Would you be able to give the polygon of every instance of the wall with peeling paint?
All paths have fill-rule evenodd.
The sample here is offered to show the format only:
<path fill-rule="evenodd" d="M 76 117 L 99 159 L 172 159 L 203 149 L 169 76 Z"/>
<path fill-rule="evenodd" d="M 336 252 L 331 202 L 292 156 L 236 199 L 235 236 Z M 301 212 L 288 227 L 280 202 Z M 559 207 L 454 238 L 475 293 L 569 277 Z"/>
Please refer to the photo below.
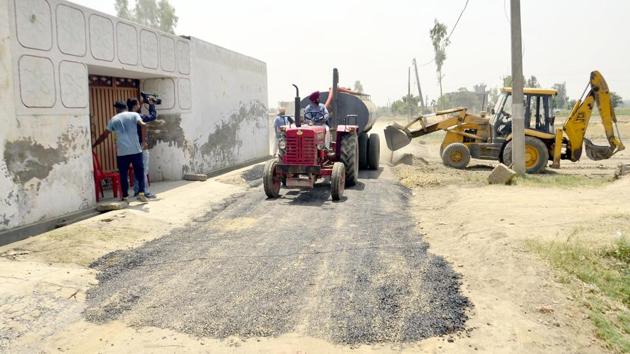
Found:
<path fill-rule="evenodd" d="M 152 169 L 157 178 L 176 178 L 187 172 L 200 173 L 207 173 L 247 161 L 267 156 L 269 152 L 268 144 L 267 99 L 267 76 L 265 63 L 255 59 L 205 42 L 191 37 L 192 103 L 194 108 L 190 114 L 167 114 L 159 117 L 167 123 L 153 134 L 155 141 L 153 145 Z M 182 152 L 186 163 L 182 165 L 172 163 L 181 160 Z"/>
<path fill-rule="evenodd" d="M 63 0 L 0 0 L 0 106 L 0 211 L 0 231 L 28 224 L 91 207 L 95 204 L 90 131 L 88 75 L 93 74 L 140 79 L 143 90 L 159 93 L 164 102 L 158 109 L 163 124 L 150 127 L 151 180 L 180 179 L 186 172 L 207 173 L 268 155 L 267 138 L 267 80 L 265 63 L 194 38 L 175 36 L 94 11 Z"/>

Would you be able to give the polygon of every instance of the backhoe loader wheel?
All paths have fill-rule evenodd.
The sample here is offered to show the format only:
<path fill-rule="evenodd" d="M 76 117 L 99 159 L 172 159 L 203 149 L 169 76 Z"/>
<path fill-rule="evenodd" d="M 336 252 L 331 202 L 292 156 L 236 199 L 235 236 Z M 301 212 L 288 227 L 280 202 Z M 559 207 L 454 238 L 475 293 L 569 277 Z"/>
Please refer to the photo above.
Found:
<path fill-rule="evenodd" d="M 534 137 L 526 136 L 525 139 L 525 162 L 526 172 L 529 174 L 535 174 L 543 171 L 547 165 L 549 158 L 549 154 L 548 149 L 544 142 L 539 139 Z M 507 166 L 512 166 L 512 141 L 509 141 L 505 147 L 503 153 L 503 163 Z"/>
<path fill-rule="evenodd" d="M 360 170 L 365 170 L 369 168 L 368 161 L 368 136 L 366 133 L 362 133 L 358 135 L 359 153 L 359 166 Z"/>
<path fill-rule="evenodd" d="M 346 174 L 345 165 L 340 162 L 334 162 L 333 166 L 331 178 L 331 195 L 333 201 L 337 201 L 342 198 L 345 187 Z"/>
<path fill-rule="evenodd" d="M 359 166 L 358 156 L 359 154 L 357 133 L 347 133 L 342 136 L 340 147 L 340 160 L 345 166 L 346 186 L 349 187 L 353 186 L 358 182 Z"/>
<path fill-rule="evenodd" d="M 367 156 L 369 168 L 372 170 L 378 170 L 379 166 L 380 156 L 380 139 L 379 134 L 373 133 L 369 135 L 368 146 L 368 156 Z"/>
<path fill-rule="evenodd" d="M 447 166 L 459 169 L 463 169 L 467 166 L 470 161 L 471 155 L 469 150 L 467 146 L 462 143 L 454 143 L 447 146 L 442 153 L 442 157 L 443 163 Z"/>
<path fill-rule="evenodd" d="M 282 181 L 281 177 L 276 174 L 276 169 L 278 162 L 275 158 L 266 162 L 264 167 L 263 174 L 263 182 L 264 190 L 268 198 L 277 198 L 281 195 L 279 193 L 281 186 Z"/>

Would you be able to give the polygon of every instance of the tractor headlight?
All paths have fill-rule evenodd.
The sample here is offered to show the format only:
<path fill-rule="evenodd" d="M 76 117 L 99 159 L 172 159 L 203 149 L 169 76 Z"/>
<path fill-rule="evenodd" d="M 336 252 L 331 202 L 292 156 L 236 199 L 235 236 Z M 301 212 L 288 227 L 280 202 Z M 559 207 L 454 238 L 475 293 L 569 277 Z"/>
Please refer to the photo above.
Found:
<path fill-rule="evenodd" d="M 278 145 L 279 149 L 284 150 L 286 149 L 286 141 L 283 139 L 281 139 L 278 143 Z"/>

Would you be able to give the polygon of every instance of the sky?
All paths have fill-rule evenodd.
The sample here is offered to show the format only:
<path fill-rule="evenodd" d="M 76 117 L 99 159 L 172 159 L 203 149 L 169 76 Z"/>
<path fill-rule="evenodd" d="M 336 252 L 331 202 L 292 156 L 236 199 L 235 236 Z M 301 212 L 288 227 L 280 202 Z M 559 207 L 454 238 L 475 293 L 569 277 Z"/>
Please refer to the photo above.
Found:
<path fill-rule="evenodd" d="M 232 0 L 226 1 L 170 0 L 180 20 L 175 32 L 180 35 L 189 35 L 261 60 L 267 63 L 269 106 L 274 108 L 279 100 L 293 100 L 293 82 L 305 93 L 331 87 L 333 67 L 339 68 L 341 86 L 350 86 L 358 79 L 377 105 L 389 104 L 407 93 L 407 71 L 413 58 L 417 58 L 423 94 L 433 100 L 439 96 L 439 90 L 429 33 L 435 19 L 446 24 L 450 32 L 467 0 L 321 0 L 315 1 L 285 0 Z M 601 70 L 611 90 L 630 100 L 630 27 L 628 23 L 630 0 L 522 0 L 523 63 L 525 76 L 535 75 L 543 87 L 566 81 L 568 97 L 575 98 L 581 95 L 592 70 Z M 500 87 L 502 77 L 511 73 L 509 8 L 511 0 L 470 0 L 466 10 L 452 35 L 443 69 L 443 92 L 455 91 L 462 87 L 472 88 L 475 84 L 484 83 L 491 87 Z M 73 2 L 114 15 L 114 0 L 73 0 Z M 416 80 L 412 78 L 412 92 L 417 95 Z"/>

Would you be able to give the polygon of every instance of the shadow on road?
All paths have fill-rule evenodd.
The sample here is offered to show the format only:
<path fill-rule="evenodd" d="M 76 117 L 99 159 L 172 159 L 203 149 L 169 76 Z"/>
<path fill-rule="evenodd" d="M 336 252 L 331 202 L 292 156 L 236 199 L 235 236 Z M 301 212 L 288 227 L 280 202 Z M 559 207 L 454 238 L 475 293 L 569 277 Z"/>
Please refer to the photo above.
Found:
<path fill-rule="evenodd" d="M 383 172 L 383 168 L 382 167 L 377 170 L 363 170 L 359 172 L 359 178 L 362 179 L 378 179 L 382 173 Z"/>

